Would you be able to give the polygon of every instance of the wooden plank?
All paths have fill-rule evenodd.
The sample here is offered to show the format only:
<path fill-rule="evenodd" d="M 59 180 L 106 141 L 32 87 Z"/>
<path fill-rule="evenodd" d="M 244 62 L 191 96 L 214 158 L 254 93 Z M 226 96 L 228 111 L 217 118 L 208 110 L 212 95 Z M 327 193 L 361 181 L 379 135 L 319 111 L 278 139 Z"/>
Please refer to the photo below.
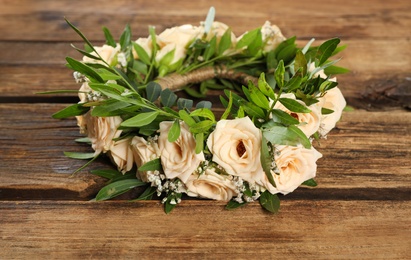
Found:
<path fill-rule="evenodd" d="M 407 198 L 411 192 L 411 131 L 410 127 L 411 113 L 401 110 L 386 112 L 368 112 L 357 110 L 344 113 L 341 121 L 336 129 L 330 133 L 328 139 L 314 144 L 324 156 L 318 163 L 318 175 L 317 180 L 320 185 L 315 189 L 300 189 L 286 197 L 294 199 L 303 197 L 322 198 L 389 199 L 397 200 Z M 2 128 L 0 141 L 0 198 L 13 198 L 17 193 L 20 198 L 91 198 L 102 184 L 102 180 L 91 176 L 84 170 L 74 178 L 68 178 L 69 174 L 85 163 L 83 161 L 64 158 L 63 151 L 91 152 L 87 145 L 78 144 L 72 141 L 80 136 L 75 120 L 53 120 L 50 115 L 62 108 L 63 104 L 0 104 L 0 124 Z M 110 168 L 110 163 L 101 159 L 92 168 Z"/>
<path fill-rule="evenodd" d="M 297 35 L 303 38 L 324 38 L 332 36 L 339 36 L 345 38 L 404 38 L 409 36 L 409 29 L 411 25 L 411 5 L 409 1 L 393 1 L 389 5 L 382 1 L 362 1 L 348 0 L 344 2 L 334 0 L 330 1 L 314 0 L 309 2 L 280 0 L 276 1 L 261 1 L 257 4 L 252 4 L 248 1 L 215 1 L 193 2 L 181 0 L 169 2 L 151 2 L 126 0 L 122 1 L 101 1 L 97 4 L 91 4 L 87 2 L 81 2 L 74 4 L 68 0 L 53 2 L 43 0 L 34 2 L 29 0 L 11 1 L 4 0 L 0 12 L 0 40 L 15 41 L 71 41 L 76 38 L 62 19 L 66 17 L 80 27 L 93 40 L 101 38 L 100 26 L 105 25 L 115 31 L 115 36 L 119 36 L 125 24 L 130 23 L 133 27 L 133 35 L 146 35 L 148 25 L 154 25 L 160 31 L 171 26 L 189 23 L 196 24 L 204 20 L 209 7 L 213 5 L 217 11 L 217 20 L 231 24 L 235 33 L 240 33 L 263 24 L 265 20 L 270 20 L 282 27 L 286 35 Z"/>
<path fill-rule="evenodd" d="M 361 108 L 403 106 L 411 107 L 411 73 L 411 60 L 404 57 L 411 57 L 411 52 L 408 39 L 396 40 L 396 48 L 391 48 L 392 44 L 391 40 L 366 41 L 362 40 L 345 40 L 344 44 L 349 46 L 343 54 L 343 58 L 339 65 L 350 69 L 351 73 L 338 76 L 340 86 L 350 105 Z M 66 55 L 78 58 L 82 57 L 66 43 L 28 43 L 24 42 L 18 43 L 0 42 L 0 49 L 6 49 L 11 50 L 2 55 L 0 77 L 6 79 L 1 86 L 0 99 L 4 102 L 20 101 L 27 102 L 54 101 L 50 96 L 41 96 L 35 95 L 36 92 L 60 89 L 78 89 L 79 85 L 74 83 L 71 70 L 64 68 Z M 67 95 L 72 98 L 66 101 L 62 99 L 55 99 L 54 102 L 76 102 L 75 94 Z M 303 46 L 304 42 L 299 40 L 299 45 Z M 397 48 L 403 50 L 397 53 Z"/>
<path fill-rule="evenodd" d="M 284 201 L 279 215 L 266 214 L 257 203 L 232 211 L 223 210 L 223 203 L 206 201 L 184 201 L 169 215 L 163 214 L 161 205 L 155 202 L 145 202 L 131 203 L 114 201 L 101 203 L 62 201 L 0 201 L 0 246 L 0 259 L 24 258 L 95 259 L 120 258 L 157 259 L 161 258 L 186 259 L 249 259 L 275 259 L 279 258 L 298 259 L 409 259 L 411 255 L 411 221 L 409 214 L 411 207 L 411 201 L 360 201 L 296 200 L 298 201 Z"/>

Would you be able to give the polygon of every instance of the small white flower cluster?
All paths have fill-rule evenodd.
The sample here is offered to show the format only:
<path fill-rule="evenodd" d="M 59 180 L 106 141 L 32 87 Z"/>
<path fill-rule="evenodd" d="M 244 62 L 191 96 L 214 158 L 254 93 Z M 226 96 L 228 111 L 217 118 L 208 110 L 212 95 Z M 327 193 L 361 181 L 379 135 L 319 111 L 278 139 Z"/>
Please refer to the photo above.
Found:
<path fill-rule="evenodd" d="M 201 162 L 198 167 L 197 170 L 198 175 L 200 175 L 204 173 L 209 166 L 209 161 L 205 160 L 206 161 Z"/>
<path fill-rule="evenodd" d="M 252 194 L 252 196 L 249 196 L 246 194 L 247 188 L 245 184 L 243 179 L 237 176 L 233 178 L 233 180 L 235 187 L 236 185 L 237 191 L 237 197 L 233 199 L 235 201 L 241 204 L 242 203 L 252 202 L 258 200 L 261 194 L 260 193 L 261 187 L 255 184 L 248 184 L 249 187 L 248 187 Z"/>
<path fill-rule="evenodd" d="M 151 187 L 156 187 L 157 195 L 158 196 L 159 196 L 163 193 L 167 194 L 170 196 L 175 197 L 175 195 L 181 193 L 186 192 L 186 190 L 182 182 L 178 180 L 179 179 L 175 180 L 166 179 L 166 175 L 158 171 L 154 171 L 147 174 L 148 180 L 151 183 Z M 171 199 L 170 204 L 177 204 L 181 202 L 181 198 Z M 167 201 L 168 197 L 164 197 L 161 203 L 165 203 Z"/>
<path fill-rule="evenodd" d="M 275 158 L 281 155 L 281 152 L 275 148 L 275 145 L 268 145 L 268 149 L 270 154 L 272 158 Z M 278 175 L 280 174 L 280 170 L 277 165 L 275 160 L 274 159 L 271 163 L 271 165 L 270 169 L 274 174 Z"/>
<path fill-rule="evenodd" d="M 117 55 L 117 59 L 118 63 L 122 66 L 120 67 L 126 68 L 127 66 L 127 61 L 126 54 L 123 52 L 119 52 Z"/>
<path fill-rule="evenodd" d="M 73 72 L 73 76 L 74 78 L 76 83 L 83 83 L 88 81 L 85 75 L 77 71 L 75 71 Z"/>

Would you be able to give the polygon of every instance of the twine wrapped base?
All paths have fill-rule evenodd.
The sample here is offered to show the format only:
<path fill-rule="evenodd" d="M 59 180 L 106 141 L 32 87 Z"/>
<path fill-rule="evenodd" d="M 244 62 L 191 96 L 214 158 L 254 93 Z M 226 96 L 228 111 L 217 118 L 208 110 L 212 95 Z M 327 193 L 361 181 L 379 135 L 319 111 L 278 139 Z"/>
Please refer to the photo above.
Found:
<path fill-rule="evenodd" d="M 254 77 L 243 72 L 239 72 L 231 69 L 229 69 L 225 66 L 215 66 L 213 67 L 206 67 L 198 69 L 186 74 L 182 74 L 174 73 L 162 78 L 157 79 L 156 82 L 164 89 L 168 88 L 171 90 L 178 90 L 185 86 L 195 83 L 199 83 L 206 80 L 214 78 L 227 79 L 233 80 L 241 83 L 246 86 L 248 85 L 250 81 L 257 86 L 258 78 Z"/>

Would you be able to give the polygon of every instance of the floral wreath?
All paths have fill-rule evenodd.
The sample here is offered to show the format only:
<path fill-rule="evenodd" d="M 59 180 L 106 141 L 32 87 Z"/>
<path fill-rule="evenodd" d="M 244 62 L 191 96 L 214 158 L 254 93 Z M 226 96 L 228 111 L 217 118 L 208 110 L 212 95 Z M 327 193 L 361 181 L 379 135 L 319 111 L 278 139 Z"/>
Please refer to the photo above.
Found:
<path fill-rule="evenodd" d="M 325 137 L 340 118 L 346 103 L 334 75 L 349 71 L 334 65 L 338 60 L 328 59 L 345 48 L 338 38 L 328 40 L 316 47 L 312 47 L 313 39 L 302 48 L 298 48 L 294 37 L 286 39 L 278 27 L 267 22 L 262 26 L 236 37 L 227 24 L 214 21 L 215 9 L 211 8 L 205 21 L 198 26 L 188 25 L 177 26 L 156 34 L 154 27 L 149 27 L 149 36 L 132 41 L 131 30 L 127 25 L 117 44 L 109 30 L 103 26 L 106 42 L 102 47 L 96 47 L 74 26 L 66 20 L 85 42 L 85 50 L 72 46 L 84 56 L 81 62 L 67 56 L 68 67 L 73 69 L 76 82 L 82 84 L 78 94 L 81 101 L 53 114 L 54 119 L 76 116 L 80 131 L 88 136 L 76 141 L 90 143 L 94 153 L 64 152 L 69 158 L 92 159 L 77 171 L 81 170 L 103 153 L 110 158 L 118 170 L 93 170 L 92 173 L 109 179 L 109 183 L 96 194 L 96 200 L 110 199 L 140 186 L 146 186 L 145 190 L 136 200 L 160 198 L 167 214 L 186 196 L 228 201 L 226 209 L 233 209 L 257 200 L 269 212 L 278 212 L 280 204 L 277 194 L 288 194 L 301 185 L 315 186 L 316 161 L 323 156 L 311 145 L 313 140 Z M 220 100 L 225 109 L 212 109 L 212 101 L 204 100 L 209 90 L 221 92 Z M 175 90 L 181 90 L 194 99 L 180 97 L 175 94 Z"/>

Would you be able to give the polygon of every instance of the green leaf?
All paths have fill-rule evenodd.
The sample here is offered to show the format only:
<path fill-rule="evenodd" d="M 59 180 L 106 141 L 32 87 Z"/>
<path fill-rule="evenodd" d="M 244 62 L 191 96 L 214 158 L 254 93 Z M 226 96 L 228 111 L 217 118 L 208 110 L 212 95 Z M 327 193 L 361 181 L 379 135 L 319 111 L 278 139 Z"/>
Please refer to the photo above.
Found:
<path fill-rule="evenodd" d="M 124 175 L 120 172 L 115 170 L 111 170 L 111 169 L 109 170 L 94 170 L 90 171 L 90 173 L 95 175 L 109 179 L 114 179 L 112 178 L 118 177 Z"/>
<path fill-rule="evenodd" d="M 306 181 L 301 184 L 302 185 L 312 187 L 316 187 L 318 185 L 316 181 L 314 179 L 310 179 Z"/>
<path fill-rule="evenodd" d="M 71 43 L 72 48 L 73 48 L 83 55 L 92 59 L 99 60 L 101 60 L 101 58 L 95 55 L 91 54 L 91 53 L 80 49 L 76 47 L 72 44 Z"/>
<path fill-rule="evenodd" d="M 346 49 L 347 45 L 341 45 L 343 46 L 338 46 L 333 52 L 331 56 L 333 56 L 337 54 Z"/>
<path fill-rule="evenodd" d="M 263 136 L 261 144 L 261 148 L 260 161 L 263 169 L 267 178 L 271 184 L 275 187 L 276 187 L 276 184 L 272 175 L 271 170 L 272 161 L 273 159 L 269 151 L 267 141 L 265 137 Z"/>
<path fill-rule="evenodd" d="M 65 18 L 64 18 L 67 24 L 80 36 L 91 50 L 97 53 L 97 52 L 94 47 L 88 39 L 83 35 L 79 29 L 72 24 Z"/>
<path fill-rule="evenodd" d="M 344 74 L 350 72 L 350 70 L 349 69 L 337 66 L 330 66 L 324 69 L 324 73 L 328 76 L 331 75 Z"/>
<path fill-rule="evenodd" d="M 194 125 L 195 123 L 196 125 L 196 121 L 187 113 L 188 112 L 184 110 L 180 110 L 179 113 L 180 118 L 190 127 Z"/>
<path fill-rule="evenodd" d="M 203 117 L 209 119 L 214 122 L 215 122 L 215 118 L 214 114 L 210 109 L 206 108 L 199 108 L 201 109 L 197 109 L 191 112 L 190 114 L 192 117 L 195 116 Z"/>
<path fill-rule="evenodd" d="M 229 114 L 230 114 L 233 103 L 233 98 L 232 93 L 231 91 L 227 92 L 230 94 L 228 94 L 229 100 L 227 106 L 226 104 L 226 109 L 222 116 L 221 116 L 220 120 L 224 120 L 228 118 Z M 224 98 L 220 96 L 220 99 L 224 99 Z"/>
<path fill-rule="evenodd" d="M 75 139 L 75 142 L 82 143 L 86 143 L 91 144 L 91 142 L 90 138 L 86 137 L 82 137 L 84 138 L 79 138 Z"/>
<path fill-rule="evenodd" d="M 272 120 L 275 122 L 280 123 L 287 126 L 290 125 L 300 124 L 299 120 L 298 120 L 287 113 L 279 109 L 274 109 L 272 112 Z"/>
<path fill-rule="evenodd" d="M 205 100 L 198 102 L 196 106 L 196 109 L 204 108 L 207 109 L 211 109 L 212 107 L 212 103 L 209 101 L 203 101 Z"/>
<path fill-rule="evenodd" d="M 258 87 L 261 92 L 266 96 L 274 100 L 275 99 L 275 95 L 274 91 L 271 87 L 267 82 L 265 78 L 265 76 L 264 72 L 262 73 L 261 73 L 259 78 L 258 81 Z"/>
<path fill-rule="evenodd" d="M 215 8 L 212 6 L 211 6 L 208 12 L 205 22 L 204 26 L 205 30 L 205 34 L 207 34 L 209 33 L 211 28 L 214 21 L 215 15 Z"/>
<path fill-rule="evenodd" d="M 117 80 L 121 79 L 121 76 L 118 75 L 104 68 L 99 68 L 101 69 L 96 69 L 96 71 L 98 74 L 103 80 L 104 81 L 113 80 Z"/>
<path fill-rule="evenodd" d="M 298 50 L 296 54 L 294 65 L 294 71 L 296 72 L 300 71 L 302 77 L 304 77 L 307 73 L 307 61 L 304 54 L 300 51 L 302 50 Z"/>
<path fill-rule="evenodd" d="M 138 114 L 135 116 L 121 123 L 121 126 L 126 127 L 140 127 L 149 124 L 154 121 L 157 116 L 159 115 L 159 111 L 154 111 L 152 112 L 146 112 Z"/>
<path fill-rule="evenodd" d="M 287 82 L 286 87 L 287 91 L 290 92 L 291 92 L 301 87 L 302 81 L 303 83 L 303 78 L 297 75 L 295 75 Z"/>
<path fill-rule="evenodd" d="M 272 213 L 278 213 L 280 206 L 280 201 L 277 195 L 273 194 L 266 190 L 261 195 L 259 199 L 260 204 L 263 208 Z"/>
<path fill-rule="evenodd" d="M 311 111 L 309 108 L 304 105 L 301 104 L 297 101 L 293 99 L 289 98 L 279 98 L 279 102 L 292 112 L 301 113 L 310 113 Z"/>
<path fill-rule="evenodd" d="M 219 44 L 218 45 L 218 50 L 217 52 L 218 56 L 224 55 L 223 54 L 224 52 L 229 49 L 232 43 L 231 40 L 231 30 L 229 27 L 224 33 L 220 40 Z"/>
<path fill-rule="evenodd" d="M 131 42 L 131 29 L 129 24 L 127 24 L 121 36 L 120 37 L 120 41 L 121 49 L 122 51 L 126 51 L 129 46 L 130 46 Z"/>
<path fill-rule="evenodd" d="M 75 159 L 82 159 L 82 160 L 94 158 L 96 156 L 95 153 L 88 153 L 72 152 L 64 152 L 64 155 L 70 158 Z"/>
<path fill-rule="evenodd" d="M 85 107 L 81 104 L 73 104 L 53 114 L 52 117 L 56 119 L 60 119 L 74 116 L 78 116 L 83 114 L 89 111 L 90 109 L 89 107 Z"/>
<path fill-rule="evenodd" d="M 154 81 L 148 83 L 146 89 L 147 99 L 152 102 L 155 102 L 160 96 L 162 89 L 160 85 L 156 82 L 152 82 Z"/>
<path fill-rule="evenodd" d="M 241 108 L 243 108 L 245 112 L 246 113 L 251 117 L 261 118 L 265 118 L 265 115 L 263 110 L 259 107 L 253 103 L 249 102 L 241 102 Z"/>
<path fill-rule="evenodd" d="M 311 148 L 311 144 L 308 138 L 298 127 L 291 125 L 286 127 L 278 125 L 274 125 L 263 130 L 263 135 L 267 140 L 273 144 L 284 145 L 288 145 L 295 146 L 301 144 L 307 149 Z"/>
<path fill-rule="evenodd" d="M 254 42 L 260 33 L 261 36 L 261 28 L 257 28 L 244 34 L 241 38 L 237 43 L 236 45 L 236 49 L 241 49 L 239 48 L 247 47 L 252 44 L 253 40 Z"/>
<path fill-rule="evenodd" d="M 143 171 L 141 172 L 150 171 L 154 171 L 158 170 L 158 171 L 162 169 L 160 158 L 156 158 L 144 164 L 139 167 L 138 166 L 138 171 Z"/>
<path fill-rule="evenodd" d="M 194 134 L 200 133 L 204 133 L 206 132 L 213 126 L 214 122 L 210 120 L 206 120 L 193 124 L 195 125 L 190 126 L 190 132 L 192 132 Z"/>
<path fill-rule="evenodd" d="M 203 56 L 205 61 L 207 61 L 214 55 L 216 51 L 217 38 L 215 35 L 210 41 L 205 51 Z"/>
<path fill-rule="evenodd" d="M 321 114 L 324 115 L 332 114 L 334 111 L 335 110 L 325 108 L 324 106 L 321 110 Z"/>
<path fill-rule="evenodd" d="M 111 183 L 100 190 L 96 196 L 96 200 L 99 201 L 110 199 L 114 197 L 118 196 L 136 187 L 146 185 L 146 183 L 141 181 L 137 179 L 127 179 Z"/>
<path fill-rule="evenodd" d="M 195 149 L 195 153 L 198 154 L 203 151 L 204 147 L 204 133 L 197 133 L 199 134 L 195 134 L 196 145 Z"/>
<path fill-rule="evenodd" d="M 177 99 L 178 98 L 176 94 L 174 93 L 169 89 L 164 89 L 161 93 L 161 102 L 164 106 L 168 107 L 172 107 L 175 103 Z"/>
<path fill-rule="evenodd" d="M 137 198 L 131 201 L 151 200 L 153 197 L 153 196 L 157 191 L 156 187 L 154 187 L 148 186 L 144 192 Z"/>
<path fill-rule="evenodd" d="M 174 142 L 179 138 L 181 129 L 180 128 L 180 124 L 179 119 L 175 119 L 174 122 L 171 127 L 168 134 L 168 141 L 170 142 Z"/>
<path fill-rule="evenodd" d="M 318 66 L 320 66 L 327 61 L 329 57 L 331 57 L 334 51 L 340 42 L 340 39 L 338 38 L 334 38 L 329 40 L 328 40 L 319 46 L 318 50 L 317 51 L 316 57 L 318 60 L 319 61 Z"/>
<path fill-rule="evenodd" d="M 106 44 L 115 48 L 117 45 L 115 41 L 108 28 L 107 28 L 103 26 L 103 29 L 102 27 L 106 40 Z"/>
<path fill-rule="evenodd" d="M 70 57 L 66 57 L 66 61 L 67 61 L 71 69 L 72 69 L 81 73 L 85 75 L 91 80 L 93 80 L 93 79 L 99 82 L 103 82 L 103 80 L 95 70 L 89 66 L 85 64 Z"/>
<path fill-rule="evenodd" d="M 280 60 L 277 67 L 275 71 L 275 79 L 277 84 L 280 88 L 284 86 L 284 79 L 285 69 L 283 60 Z"/>
<path fill-rule="evenodd" d="M 144 63 L 148 65 L 152 64 L 151 63 L 151 60 L 149 54 L 144 50 L 145 49 L 138 44 L 139 43 L 133 42 L 133 46 L 137 54 L 139 59 Z"/>
<path fill-rule="evenodd" d="M 248 204 L 247 202 L 241 203 L 236 202 L 238 201 L 230 200 L 227 204 L 225 208 L 225 209 L 229 210 L 233 210 L 246 205 L 247 204 Z"/>
<path fill-rule="evenodd" d="M 185 109 L 190 110 L 192 108 L 193 104 L 193 100 L 183 98 L 179 98 L 177 101 L 177 106 L 179 110 L 183 110 Z"/>
<path fill-rule="evenodd" d="M 270 109 L 270 105 L 268 100 L 265 94 L 262 92 L 256 87 L 251 83 L 249 86 L 250 94 L 251 101 L 258 106 L 266 110 L 268 110 Z"/>
<path fill-rule="evenodd" d="M 351 106 L 347 105 L 346 105 L 343 110 L 343 111 L 348 112 L 355 111 L 355 108 Z"/>
<path fill-rule="evenodd" d="M 105 117 L 119 115 L 119 111 L 117 110 L 120 110 L 129 106 L 131 105 L 127 102 L 119 101 L 111 99 L 107 99 L 109 100 L 103 105 L 96 106 L 91 112 L 91 115 L 94 116 L 101 117 Z"/>

